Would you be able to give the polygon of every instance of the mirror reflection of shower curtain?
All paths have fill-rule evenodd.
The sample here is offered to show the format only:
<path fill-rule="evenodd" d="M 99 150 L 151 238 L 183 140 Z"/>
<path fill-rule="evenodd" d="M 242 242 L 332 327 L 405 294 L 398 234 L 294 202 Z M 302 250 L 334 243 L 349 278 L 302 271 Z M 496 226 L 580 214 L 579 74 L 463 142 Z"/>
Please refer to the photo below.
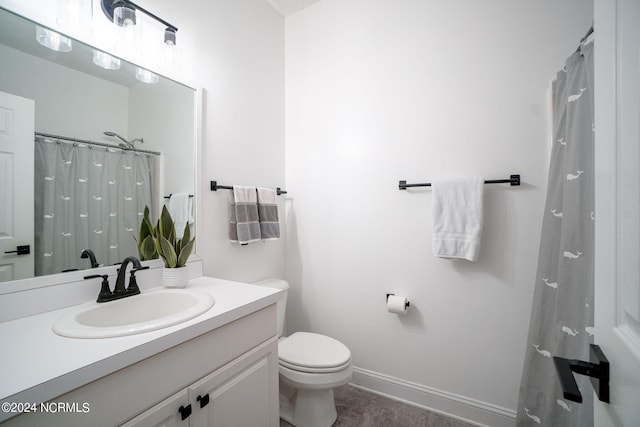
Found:
<path fill-rule="evenodd" d="M 105 265 L 112 265 L 131 255 L 137 256 L 138 250 L 134 239 L 137 235 L 145 206 L 152 206 L 152 195 L 156 189 L 153 182 L 156 156 L 149 154 L 102 147 L 79 143 L 68 143 L 48 138 L 36 137 L 35 155 L 35 272 L 37 276 L 57 273 L 70 269 L 85 269 L 90 267 L 89 260 L 79 258 L 84 248 L 93 250 L 99 263 Z"/>
<path fill-rule="evenodd" d="M 565 399 L 554 367 L 553 356 L 589 361 L 589 344 L 593 342 L 594 327 L 594 182 L 593 43 L 588 43 L 567 59 L 564 70 L 559 72 L 553 84 L 553 143 L 548 178 L 547 200 L 544 213 L 536 279 L 523 372 L 521 381 L 516 424 L 520 426 L 563 426 L 588 427 L 593 425 L 593 390 L 587 376 L 575 375 L 583 397 L 581 404 Z"/>

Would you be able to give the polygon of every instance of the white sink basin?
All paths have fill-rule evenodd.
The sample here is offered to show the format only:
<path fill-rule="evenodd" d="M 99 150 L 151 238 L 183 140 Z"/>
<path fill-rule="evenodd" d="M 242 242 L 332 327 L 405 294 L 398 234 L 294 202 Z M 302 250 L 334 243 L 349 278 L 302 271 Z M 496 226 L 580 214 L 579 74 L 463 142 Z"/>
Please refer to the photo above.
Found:
<path fill-rule="evenodd" d="M 75 338 L 103 338 L 137 334 L 152 331 L 181 323 L 191 319 L 203 313 L 212 307 L 214 303 L 214 298 L 208 294 L 188 289 L 162 289 L 144 291 L 140 294 L 109 302 L 101 303 L 92 302 L 69 309 L 53 326 L 53 331 L 59 335 Z"/>

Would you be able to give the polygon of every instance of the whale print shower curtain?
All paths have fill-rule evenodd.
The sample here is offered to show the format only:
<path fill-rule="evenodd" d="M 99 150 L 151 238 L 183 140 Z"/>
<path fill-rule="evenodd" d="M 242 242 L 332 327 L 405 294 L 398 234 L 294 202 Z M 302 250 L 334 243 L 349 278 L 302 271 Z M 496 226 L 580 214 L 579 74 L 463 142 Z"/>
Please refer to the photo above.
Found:
<path fill-rule="evenodd" d="M 79 258 L 84 249 L 91 249 L 100 264 L 109 265 L 122 261 L 126 256 L 139 254 L 135 243 L 145 206 L 152 206 L 152 193 L 155 189 L 152 180 L 156 156 L 148 154 L 76 143 L 69 143 L 49 138 L 36 137 L 35 148 L 35 203 L 34 207 L 35 247 L 35 275 L 45 275 L 59 273 L 64 270 L 90 268 L 89 260 Z"/>
<path fill-rule="evenodd" d="M 593 43 L 584 45 L 566 61 L 564 69 L 558 73 L 553 86 L 553 142 L 548 179 L 548 184 L 532 310 L 517 412 L 517 426 L 537 426 L 588 427 L 593 425 L 593 390 L 587 376 L 575 375 L 583 397 L 582 404 L 566 400 L 563 395 L 554 366 L 553 356 L 575 359 L 589 360 L 589 344 L 593 342 L 594 308 L 594 183 L 593 54 Z"/>

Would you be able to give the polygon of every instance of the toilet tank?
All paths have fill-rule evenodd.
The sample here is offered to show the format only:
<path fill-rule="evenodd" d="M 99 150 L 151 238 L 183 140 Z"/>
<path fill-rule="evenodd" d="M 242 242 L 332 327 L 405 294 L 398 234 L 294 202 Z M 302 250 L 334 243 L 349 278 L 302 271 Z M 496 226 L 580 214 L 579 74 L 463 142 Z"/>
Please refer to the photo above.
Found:
<path fill-rule="evenodd" d="M 273 288 L 280 289 L 285 291 L 283 298 L 277 302 L 277 319 L 278 335 L 280 338 L 283 334 L 287 299 L 289 284 L 285 280 L 276 278 L 267 278 L 254 283 L 254 285 L 265 286 Z"/>

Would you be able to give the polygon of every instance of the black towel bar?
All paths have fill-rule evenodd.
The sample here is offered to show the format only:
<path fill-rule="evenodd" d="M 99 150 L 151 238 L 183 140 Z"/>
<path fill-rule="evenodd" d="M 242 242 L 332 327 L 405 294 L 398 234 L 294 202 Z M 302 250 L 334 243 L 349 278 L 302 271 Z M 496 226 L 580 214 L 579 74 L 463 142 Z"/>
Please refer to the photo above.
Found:
<path fill-rule="evenodd" d="M 514 175 L 510 175 L 510 179 L 486 180 L 483 182 L 486 184 L 491 184 L 508 183 L 512 186 L 518 186 L 521 184 L 520 175 L 515 173 Z M 409 184 L 404 180 L 400 180 L 398 186 L 400 190 L 405 190 L 412 187 L 428 187 L 432 185 L 431 183 L 419 183 Z"/>
<path fill-rule="evenodd" d="M 233 190 L 233 186 L 226 186 L 217 184 L 217 181 L 210 181 L 210 190 L 213 191 L 217 191 L 218 189 Z M 276 190 L 277 195 L 287 194 L 287 191 L 283 190 L 279 187 Z"/>
<path fill-rule="evenodd" d="M 163 198 L 168 199 L 170 199 L 173 194 L 169 194 L 168 196 L 164 196 Z M 191 198 L 194 196 L 190 194 L 189 193 L 189 197 Z"/>

